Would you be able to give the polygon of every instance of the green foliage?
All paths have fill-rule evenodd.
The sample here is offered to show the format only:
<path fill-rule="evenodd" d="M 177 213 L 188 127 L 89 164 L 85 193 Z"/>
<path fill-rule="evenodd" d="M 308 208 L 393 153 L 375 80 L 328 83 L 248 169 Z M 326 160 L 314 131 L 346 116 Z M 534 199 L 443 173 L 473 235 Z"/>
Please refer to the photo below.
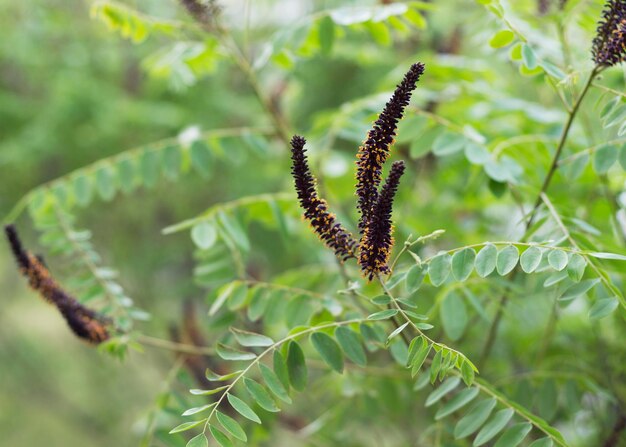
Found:
<path fill-rule="evenodd" d="M 626 220 L 626 98 L 619 69 L 593 70 L 588 52 L 600 8 L 568 2 L 562 11 L 555 3 L 547 16 L 536 16 L 534 2 L 414 2 L 368 5 L 339 4 L 305 11 L 295 2 L 298 20 L 266 17 L 252 1 L 248 13 L 223 14 L 217 27 L 195 21 L 179 3 L 165 6 L 98 1 L 91 4 L 91 46 L 104 41 L 110 52 L 132 59 L 132 68 L 102 73 L 92 104 L 58 102 L 74 84 L 54 96 L 43 124 L 26 128 L 31 113 L 13 107 L 12 85 L 0 99 L 7 107 L 5 148 L 52 146 L 50 153 L 3 151 L 0 163 L 16 167 L 7 171 L 7 198 L 17 203 L 11 211 L 1 202 L 8 223 L 28 214 L 55 278 L 83 303 L 109 317 L 116 336 L 100 349 L 122 359 L 131 349 L 166 348 L 179 354 L 146 422 L 141 445 L 198 446 L 272 443 L 276 445 L 377 445 L 382 432 L 388 445 L 601 446 L 626 406 L 623 357 Z M 390 275 L 366 282 L 351 259 L 340 265 L 302 222 L 289 175 L 288 137 L 297 130 L 307 136 L 320 188 L 347 227 L 354 229 L 352 163 L 357 148 L 409 62 L 425 61 L 426 71 L 400 125 L 392 154 L 408 161 L 393 213 L 396 243 Z M 19 72 L 45 73 L 60 63 L 38 49 L 42 60 L 18 62 Z M 67 72 L 99 71 L 100 60 L 84 66 L 78 49 Z M 188 296 L 202 311 L 178 317 L 178 308 Z M 131 354 L 126 362 L 150 371 L 152 359 Z M 172 340 L 159 340 L 146 334 L 163 332 L 173 323 Z M 89 96 L 85 80 L 76 83 L 77 96 Z M 128 75 L 122 94 L 108 87 Z M 142 87 L 133 89 L 134 70 L 142 70 Z M 130 40 L 122 51 L 111 44 L 121 38 Z M 31 168 L 51 164 L 51 172 Z"/>

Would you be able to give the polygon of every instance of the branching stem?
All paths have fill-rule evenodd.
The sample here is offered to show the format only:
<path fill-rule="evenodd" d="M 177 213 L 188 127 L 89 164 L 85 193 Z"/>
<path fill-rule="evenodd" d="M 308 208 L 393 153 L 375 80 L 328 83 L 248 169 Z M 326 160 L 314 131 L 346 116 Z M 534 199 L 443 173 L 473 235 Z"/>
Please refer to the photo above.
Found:
<path fill-rule="evenodd" d="M 537 212 L 542 202 L 542 197 L 547 191 L 554 175 L 559 165 L 559 161 L 567 140 L 571 127 L 584 98 L 589 90 L 596 75 L 599 73 L 600 69 L 596 66 L 591 72 L 588 79 L 584 85 L 582 90 L 577 99 L 570 110 L 549 169 L 532 208 L 525 226 L 526 232 L 531 227 Z M 506 305 L 508 301 L 508 293 L 501 296 L 496 314 L 489 330 L 481 356 L 479 365 L 483 365 L 489 356 L 491 352 Z M 510 279 L 513 280 L 519 270 L 515 270 L 511 275 Z"/>

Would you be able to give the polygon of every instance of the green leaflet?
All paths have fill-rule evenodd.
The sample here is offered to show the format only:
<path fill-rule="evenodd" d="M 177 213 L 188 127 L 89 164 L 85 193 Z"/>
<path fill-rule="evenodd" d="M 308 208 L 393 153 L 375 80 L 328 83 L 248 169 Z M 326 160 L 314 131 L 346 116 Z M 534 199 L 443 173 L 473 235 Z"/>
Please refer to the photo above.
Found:
<path fill-rule="evenodd" d="M 274 412 L 280 411 L 279 409 L 270 395 L 262 385 L 250 378 L 244 377 L 243 382 L 247 390 L 252 397 L 257 403 L 261 407 L 267 411 Z"/>
<path fill-rule="evenodd" d="M 354 331 L 347 327 L 343 326 L 340 326 L 335 329 L 335 337 L 346 355 L 351 361 L 360 366 L 365 366 L 367 363 L 367 358 L 358 335 Z"/>
<path fill-rule="evenodd" d="M 532 246 L 525 250 L 522 254 L 520 258 L 520 263 L 522 270 L 526 273 L 531 273 L 535 271 L 541 262 L 543 252 L 541 248 Z"/>
<path fill-rule="evenodd" d="M 440 307 L 440 314 L 443 328 L 447 337 L 454 341 L 458 340 L 462 337 L 468 323 L 469 319 L 466 306 L 463 298 L 455 292 L 451 292 L 443 298 Z"/>
<path fill-rule="evenodd" d="M 456 280 L 461 281 L 465 281 L 470 275 L 473 270 L 476 257 L 475 251 L 471 248 L 466 248 L 457 252 L 452 256 L 451 265 L 451 270 L 453 275 Z"/>
<path fill-rule="evenodd" d="M 476 257 L 475 263 L 475 267 L 478 275 L 484 278 L 491 274 L 495 270 L 496 266 L 496 262 L 498 254 L 497 248 L 492 244 L 486 244 L 479 252 Z"/>
<path fill-rule="evenodd" d="M 480 446 L 486 443 L 498 434 L 506 425 L 512 417 L 514 413 L 514 409 L 503 409 L 496 413 L 483 427 L 478 433 L 475 438 L 473 444 L 474 447 Z"/>
<path fill-rule="evenodd" d="M 434 257 L 430 262 L 428 271 L 431 282 L 433 286 L 437 287 L 443 284 L 450 274 L 451 268 L 451 256 L 446 253 L 442 253 Z"/>
<path fill-rule="evenodd" d="M 209 425 L 209 430 L 212 436 L 221 447 L 230 447 L 233 445 L 231 440 L 223 433 L 218 429 L 212 425 Z"/>
<path fill-rule="evenodd" d="M 208 440 L 205 435 L 204 433 L 201 433 L 196 436 L 189 440 L 189 441 L 186 445 L 186 447 L 208 447 Z"/>
<path fill-rule="evenodd" d="M 245 347 L 267 347 L 273 345 L 274 341 L 270 338 L 264 335 L 242 330 L 232 327 L 231 326 L 230 330 L 239 344 Z"/>
<path fill-rule="evenodd" d="M 238 424 L 236 420 L 227 415 L 217 410 L 216 409 L 215 414 L 216 418 L 218 421 L 226 431 L 236 438 L 244 442 L 247 442 L 247 437 L 242 427 Z"/>
<path fill-rule="evenodd" d="M 496 265 L 497 273 L 503 276 L 510 273 L 517 264 L 519 257 L 519 253 L 518 248 L 512 245 L 508 245 L 499 251 L 497 255 Z"/>
<path fill-rule="evenodd" d="M 237 397 L 229 393 L 227 396 L 227 398 L 232 407 L 239 413 L 246 418 L 254 422 L 261 424 L 261 421 L 257 414 L 243 401 Z"/>
<path fill-rule="evenodd" d="M 558 271 L 562 271 L 567 265 L 568 261 L 568 257 L 566 253 L 560 250 L 551 250 L 548 255 L 548 262 L 554 269 Z"/>
<path fill-rule="evenodd" d="M 311 342 L 322 358 L 331 368 L 342 374 L 344 365 L 343 356 L 342 352 L 339 346 L 332 337 L 322 332 L 316 332 L 311 335 Z"/>
<path fill-rule="evenodd" d="M 425 405 L 427 407 L 431 406 L 437 402 L 447 394 L 453 390 L 459 385 L 461 380 L 457 377 L 451 377 L 442 383 L 439 387 L 429 394 L 426 400 Z"/>
<path fill-rule="evenodd" d="M 457 394 L 451 399 L 442 406 L 437 412 L 435 416 L 435 420 L 439 420 L 449 415 L 463 407 L 473 400 L 479 393 L 479 388 L 468 388 L 463 390 Z"/>
<path fill-rule="evenodd" d="M 303 391 L 306 387 L 308 379 L 307 367 L 306 366 L 304 354 L 298 343 L 294 341 L 290 341 L 288 347 L 286 362 L 289 380 L 292 387 L 298 391 Z"/>
<path fill-rule="evenodd" d="M 489 417 L 496 404 L 496 400 L 492 398 L 481 401 L 476 404 L 468 411 L 464 417 L 459 420 L 454 429 L 454 435 L 456 439 L 465 438 L 478 430 Z"/>
<path fill-rule="evenodd" d="M 285 387 L 274 371 L 270 369 L 270 368 L 263 364 L 259 363 L 259 368 L 261 372 L 262 377 L 270 391 L 280 399 L 285 402 L 289 404 L 292 402 L 287 391 Z"/>
<path fill-rule="evenodd" d="M 520 444 L 532 429 L 532 425 L 526 422 L 522 422 L 514 425 L 507 429 L 498 440 L 494 446 L 495 447 L 515 447 Z"/>

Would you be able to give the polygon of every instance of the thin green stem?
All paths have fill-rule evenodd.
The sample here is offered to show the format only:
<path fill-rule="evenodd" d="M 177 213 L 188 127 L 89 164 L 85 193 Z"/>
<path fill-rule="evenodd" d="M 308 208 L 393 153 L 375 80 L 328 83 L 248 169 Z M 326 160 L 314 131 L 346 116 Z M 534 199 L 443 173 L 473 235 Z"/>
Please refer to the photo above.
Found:
<path fill-rule="evenodd" d="M 291 133 L 288 126 L 280 112 L 270 99 L 266 96 L 264 91 L 260 84 L 253 68 L 232 37 L 222 32 L 222 41 L 232 50 L 231 55 L 241 71 L 245 74 L 248 81 L 259 101 L 266 111 L 268 112 L 281 139 L 285 145 L 289 144 L 291 137 Z"/>
<path fill-rule="evenodd" d="M 359 324 L 368 320 L 366 319 L 355 319 L 351 320 L 330 323 L 311 327 L 302 331 L 288 336 L 271 345 L 257 356 L 250 364 L 237 375 L 224 391 L 213 407 L 204 425 L 203 432 L 207 430 L 210 420 L 214 416 L 217 409 L 223 401 L 230 393 L 233 388 L 250 370 L 254 366 L 259 363 L 261 359 L 271 352 L 272 352 L 286 342 L 299 338 L 307 334 L 325 329 L 353 324 Z"/>
<path fill-rule="evenodd" d="M 500 403 L 516 412 L 521 417 L 541 431 L 555 442 L 559 446 L 564 447 L 568 447 L 567 443 L 563 440 L 561 436 L 555 436 L 553 429 L 551 430 L 544 421 L 535 416 L 523 407 L 520 405 L 512 402 L 505 396 L 499 392 L 491 385 L 486 381 L 479 378 L 475 378 L 474 385 L 475 386 L 484 393 L 494 398 Z M 457 370 L 452 370 L 453 374 L 459 375 L 460 374 Z"/>
<path fill-rule="evenodd" d="M 6 225 L 14 223 L 16 219 L 20 216 L 28 204 L 29 203 L 30 195 L 28 192 L 26 195 L 22 196 L 20 200 L 16 204 L 5 217 L 2 224 Z"/>
<path fill-rule="evenodd" d="M 522 247 L 534 247 L 543 248 L 549 250 L 557 250 L 575 254 L 587 255 L 587 252 L 579 248 L 558 247 L 551 245 L 541 243 L 529 242 L 507 241 L 487 241 L 484 242 L 458 247 L 441 252 L 447 254 L 451 254 L 469 248 L 476 248 L 491 244 L 496 246 L 505 245 L 510 245 Z M 427 258 L 422 261 L 424 263 L 429 263 L 434 258 L 440 255 L 441 253 L 439 253 Z"/>
<path fill-rule="evenodd" d="M 365 315 L 369 314 L 369 312 L 361 302 L 358 298 L 361 297 L 356 292 L 352 286 L 351 281 L 346 269 L 345 264 L 336 258 L 337 263 L 339 272 L 341 277 L 346 285 L 347 289 L 346 288 L 347 293 L 355 307 L 361 311 Z"/>
<path fill-rule="evenodd" d="M 546 205 L 550 213 L 566 238 L 579 252 L 586 262 L 594 272 L 608 291 L 612 292 L 617 298 L 621 305 L 626 309 L 626 301 L 623 296 L 621 291 L 616 286 L 611 283 L 607 277 L 592 261 L 589 255 L 582 251 L 576 241 L 571 235 L 569 231 L 561 219 L 553 204 L 549 199 L 546 194 L 542 194 L 541 198 Z"/>
<path fill-rule="evenodd" d="M 557 19 L 556 24 L 557 32 L 561 46 L 561 48 L 565 65 L 568 69 L 571 65 L 571 52 L 567 38 L 566 33 L 566 29 L 564 23 Z"/>
<path fill-rule="evenodd" d="M 391 303 L 393 306 L 403 318 L 415 331 L 419 335 L 425 339 L 431 344 L 439 347 L 444 348 L 454 353 L 471 364 L 465 355 L 457 350 L 453 349 L 446 345 L 435 341 L 426 335 L 410 318 L 405 312 L 399 304 L 396 299 L 387 286 L 381 275 L 377 273 L 377 278 L 383 290 L 387 296 L 391 299 Z"/>
<path fill-rule="evenodd" d="M 213 348 L 205 346 L 198 346 L 180 343 L 154 337 L 146 335 L 140 334 L 134 340 L 141 344 L 141 345 L 165 350 L 187 355 L 202 356 L 207 356 L 214 355 L 215 351 Z"/>
<path fill-rule="evenodd" d="M 626 138 L 618 138 L 620 139 L 615 139 L 604 142 L 604 143 L 589 147 L 574 154 L 567 157 L 561 159 L 558 164 L 558 167 L 569 164 L 586 155 L 590 155 L 602 148 L 608 145 L 616 145 L 626 143 Z"/>
<path fill-rule="evenodd" d="M 157 398 L 155 404 L 155 408 L 150 412 L 145 433 L 140 442 L 140 447 L 150 447 L 154 433 L 155 424 L 158 412 L 162 407 L 160 403 L 162 394 L 168 392 L 172 384 L 184 362 L 184 357 L 181 356 L 176 359 L 172 367 L 163 382 L 162 389 Z"/>
<path fill-rule="evenodd" d="M 284 201 L 293 202 L 295 197 L 293 193 L 287 192 L 279 192 L 277 193 L 267 193 L 249 196 L 245 196 L 231 201 L 216 204 L 211 207 L 200 215 L 169 226 L 162 230 L 162 234 L 167 235 L 191 228 L 197 224 L 214 218 L 216 214 L 220 211 L 235 209 L 239 207 L 251 205 L 261 202 L 278 201 Z"/>
<path fill-rule="evenodd" d="M 541 339 L 541 344 L 536 356 L 535 364 L 540 365 L 544 359 L 550 345 L 553 337 L 556 330 L 558 315 L 558 305 L 556 300 L 552 303 L 552 307 L 544 333 Z"/>
<path fill-rule="evenodd" d="M 536 135 L 521 135 L 509 138 L 500 142 L 496 145 L 492 151 L 492 155 L 495 159 L 507 148 L 528 143 L 537 142 L 552 142 L 556 139 L 543 135 L 538 134 Z"/>
<path fill-rule="evenodd" d="M 611 88 L 600 84 L 592 83 L 592 86 L 596 88 L 600 89 L 618 96 L 625 97 L 626 97 L 626 93 L 625 92 L 621 92 L 617 90 Z"/>
<path fill-rule="evenodd" d="M 70 223 L 66 218 L 63 211 L 56 200 L 53 203 L 54 212 L 60 227 L 66 239 L 72 247 L 73 251 L 77 254 L 83 264 L 91 274 L 92 277 L 99 283 L 104 295 L 109 303 L 116 311 L 126 315 L 127 313 L 123 307 L 119 305 L 118 301 L 114 295 L 109 290 L 109 285 L 105 279 L 98 273 L 99 268 L 90 255 L 72 235 L 74 231 Z"/>
<path fill-rule="evenodd" d="M 621 227 L 617 217 L 620 207 L 616 197 L 611 191 L 610 185 L 606 174 L 598 175 L 603 191 L 606 200 L 609 205 L 611 212 L 611 222 L 618 237 L 621 245 L 626 245 L 626 235 L 624 231 Z"/>
<path fill-rule="evenodd" d="M 527 231 L 531 227 L 537 212 L 542 202 L 542 196 L 548 189 L 555 173 L 558 168 L 561 154 L 565 146 L 571 127 L 584 98 L 589 90 L 595 77 L 599 71 L 599 67 L 594 67 L 590 74 L 588 79 L 584 85 L 580 94 L 570 110 L 549 169 L 535 201 L 525 227 Z M 484 364 L 491 352 L 506 305 L 509 299 L 506 293 L 501 296 L 496 314 L 492 323 L 489 329 L 488 335 L 482 352 L 480 365 Z M 511 280 L 513 280 L 519 270 L 515 270 L 511 275 Z"/>
<path fill-rule="evenodd" d="M 532 224 L 537 211 L 542 202 L 541 195 L 546 192 L 558 167 L 561 154 L 565 146 L 571 127 L 584 98 L 590 87 L 598 71 L 597 67 L 592 70 L 589 77 L 576 101 L 573 105 L 564 127 L 549 169 L 536 199 L 526 225 L 527 230 Z"/>
<path fill-rule="evenodd" d="M 32 189 L 21 198 L 4 219 L 4 222 L 11 223 L 17 219 L 30 202 L 36 191 L 51 188 L 65 181 L 69 178 L 78 174 L 83 173 L 87 174 L 95 171 L 104 166 L 117 163 L 123 160 L 133 159 L 143 152 L 155 152 L 163 150 L 172 145 L 180 145 L 178 137 L 170 137 L 138 146 L 132 148 L 109 157 L 100 159 L 93 163 L 74 170 L 58 178 L 43 183 Z M 222 128 L 204 131 L 201 134 L 203 138 L 222 138 L 232 136 L 239 136 L 249 134 L 258 134 L 269 135 L 275 132 L 267 127 L 238 127 L 236 128 Z"/>

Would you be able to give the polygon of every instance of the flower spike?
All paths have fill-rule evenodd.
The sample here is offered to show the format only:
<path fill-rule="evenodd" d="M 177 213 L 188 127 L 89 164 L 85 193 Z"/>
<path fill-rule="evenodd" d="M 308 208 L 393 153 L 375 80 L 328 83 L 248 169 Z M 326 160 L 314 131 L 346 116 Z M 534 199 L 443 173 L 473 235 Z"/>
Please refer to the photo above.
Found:
<path fill-rule="evenodd" d="M 40 294 L 44 300 L 56 306 L 76 336 L 94 344 L 98 344 L 109 339 L 109 334 L 105 325 L 106 319 L 92 310 L 79 303 L 76 299 L 65 292 L 54 279 L 40 258 L 30 253 L 24 249 L 14 226 L 9 224 L 5 228 L 5 232 L 20 271 L 29 281 L 29 285 Z"/>
<path fill-rule="evenodd" d="M 604 8 L 601 19 L 598 24 L 597 33 L 593 41 L 592 52 L 593 59 L 597 66 L 604 67 L 609 67 L 620 63 L 626 61 L 626 0 L 608 0 Z"/>
<path fill-rule="evenodd" d="M 418 63 L 412 65 L 402 81 L 396 88 L 392 96 L 369 132 L 357 155 L 356 192 L 358 199 L 358 208 L 361 214 L 359 229 L 362 235 L 373 212 L 373 208 L 378 198 L 378 187 L 381 181 L 381 173 L 382 167 L 388 157 L 390 148 L 394 141 L 398 122 L 403 116 L 404 110 L 409 103 L 413 91 L 424 70 L 424 64 Z"/>
<path fill-rule="evenodd" d="M 293 163 L 291 172 L 293 176 L 300 204 L 304 211 L 304 217 L 310 221 L 311 225 L 320 238 L 328 247 L 332 248 L 337 256 L 344 261 L 349 258 L 355 257 L 354 248 L 357 242 L 347 230 L 338 222 L 333 214 L 328 211 L 328 206 L 325 200 L 319 197 L 315 186 L 316 181 L 309 168 L 304 148 L 306 141 L 303 137 L 295 135 L 291 140 L 292 158 Z"/>
<path fill-rule="evenodd" d="M 393 228 L 391 219 L 393 202 L 399 183 L 400 179 L 404 172 L 405 168 L 404 162 L 398 161 L 392 164 L 390 172 L 374 206 L 372 214 L 368 224 L 364 229 L 364 233 L 360 242 L 359 264 L 365 277 L 371 281 L 376 274 L 381 273 L 389 273 L 388 261 L 394 242 L 392 234 Z"/>

